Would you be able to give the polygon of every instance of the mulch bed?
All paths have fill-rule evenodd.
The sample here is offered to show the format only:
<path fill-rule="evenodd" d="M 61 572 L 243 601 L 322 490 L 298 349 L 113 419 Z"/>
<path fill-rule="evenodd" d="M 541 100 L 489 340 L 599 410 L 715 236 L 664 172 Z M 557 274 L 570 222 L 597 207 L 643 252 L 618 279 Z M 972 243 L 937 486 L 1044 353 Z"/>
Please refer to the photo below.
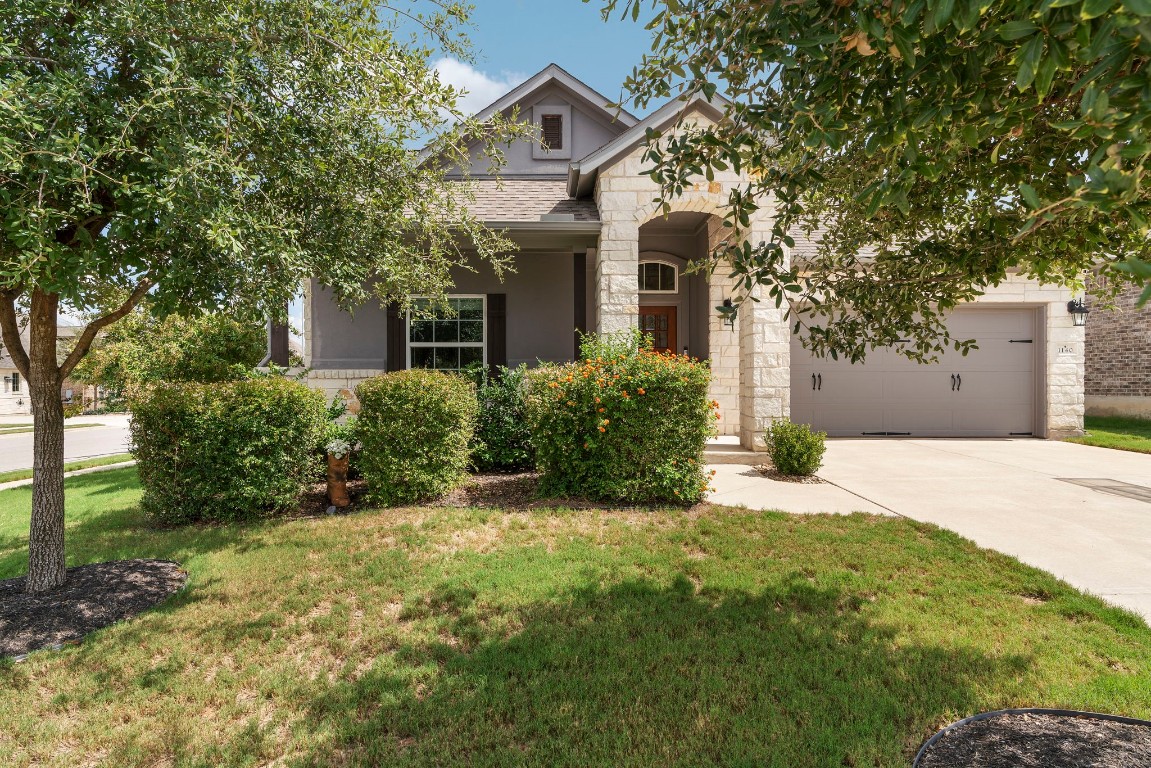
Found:
<path fill-rule="evenodd" d="M 769 464 L 756 465 L 753 469 L 763 476 L 776 481 L 803 484 L 821 484 L 826 482 L 815 475 L 807 476 L 790 475 L 782 473 Z"/>
<path fill-rule="evenodd" d="M 572 509 L 661 509 L 675 505 L 641 506 L 596 502 L 575 498 L 542 498 L 538 496 L 539 472 L 529 471 L 514 473 L 479 473 L 471 475 L 461 486 L 443 497 L 425 502 L 419 506 L 443 508 L 496 508 L 514 510 L 547 509 L 557 508 Z M 300 518 L 317 517 L 328 514 L 329 503 L 325 483 L 318 483 L 304 496 L 296 513 L 289 516 Z M 339 514 L 349 514 L 378 508 L 363 499 L 368 489 L 364 480 L 348 481 L 347 489 L 352 504 L 335 512 Z"/>
<path fill-rule="evenodd" d="M 188 575 L 176 562 L 140 559 L 92 564 L 67 569 L 67 581 L 62 587 L 46 593 L 28 594 L 24 592 L 25 576 L 0 582 L 0 656 L 20 656 L 35 650 L 57 648 L 63 644 L 77 641 L 92 631 L 135 616 L 151 608 L 183 587 Z"/>
<path fill-rule="evenodd" d="M 962 725 L 942 736 L 924 753 L 917 765 L 921 768 L 1151 768 L 1151 727 L 1098 719 L 1065 715 L 1012 713 L 1000 715 Z"/>

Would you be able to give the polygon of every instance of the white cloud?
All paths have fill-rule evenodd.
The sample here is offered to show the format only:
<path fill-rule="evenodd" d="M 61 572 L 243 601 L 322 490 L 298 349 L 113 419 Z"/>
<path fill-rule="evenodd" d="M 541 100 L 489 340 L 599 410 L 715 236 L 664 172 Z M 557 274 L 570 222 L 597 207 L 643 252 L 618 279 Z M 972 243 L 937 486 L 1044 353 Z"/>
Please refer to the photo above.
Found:
<path fill-rule="evenodd" d="M 527 79 L 525 74 L 515 72 L 503 71 L 496 78 L 456 59 L 444 57 L 436 62 L 432 68 L 439 74 L 442 81 L 466 92 L 459 101 L 459 109 L 468 114 L 475 114 Z"/>

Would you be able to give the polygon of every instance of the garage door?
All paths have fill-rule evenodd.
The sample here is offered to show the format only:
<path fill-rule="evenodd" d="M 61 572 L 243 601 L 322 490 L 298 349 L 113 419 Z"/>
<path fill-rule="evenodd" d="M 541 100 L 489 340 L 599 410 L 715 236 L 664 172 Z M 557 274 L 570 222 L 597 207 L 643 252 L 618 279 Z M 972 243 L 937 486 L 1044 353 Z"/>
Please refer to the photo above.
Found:
<path fill-rule="evenodd" d="M 976 308 L 954 311 L 947 324 L 955 339 L 975 339 L 979 348 L 964 356 L 952 349 L 931 365 L 916 364 L 892 349 L 871 351 L 862 364 L 813 357 L 795 338 L 792 343 L 792 421 L 808 424 L 833 436 L 1006 436 L 1033 434 L 1035 421 L 1036 358 L 1040 351 L 1035 310 Z"/>

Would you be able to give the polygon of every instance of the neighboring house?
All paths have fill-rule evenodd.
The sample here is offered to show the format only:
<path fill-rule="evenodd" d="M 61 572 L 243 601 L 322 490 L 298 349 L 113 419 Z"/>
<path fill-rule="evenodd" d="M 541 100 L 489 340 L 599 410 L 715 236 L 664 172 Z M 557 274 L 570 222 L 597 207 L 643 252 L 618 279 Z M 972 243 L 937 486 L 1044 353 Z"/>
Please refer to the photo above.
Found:
<path fill-rule="evenodd" d="M 745 303 L 732 328 L 714 310 L 734 293 L 722 269 L 710 279 L 684 270 L 727 236 L 720 221 L 729 188 L 741 178 L 729 173 L 698 183 L 676 200 L 666 218 L 653 201 L 658 192 L 641 162 L 646 129 L 669 127 L 682 113 L 694 121 L 714 121 L 722 115 L 717 104 L 701 99 L 667 104 L 642 120 L 606 107 L 607 99 L 553 64 L 482 111 L 480 118 L 514 110 L 536 125 L 541 141 L 522 140 L 510 147 L 500 182 L 485 175 L 486 163 L 478 154 L 470 173 L 477 199 L 473 213 L 492 227 L 504 229 L 519 245 L 514 271 L 501 283 L 486 265 L 454 272 L 456 318 L 414 323 L 394 308 L 368 305 L 349 315 L 337 307 L 328 291 L 314 282 L 307 287 L 304 305 L 305 360 L 312 384 L 334 394 L 380 372 L 419 366 L 456 370 L 478 360 L 488 365 L 572 360 L 576 354 L 576 331 L 611 331 L 638 326 L 651 333 L 658 348 L 709 359 L 713 370 L 712 397 L 721 404 L 720 431 L 756 448 L 772 419 L 789 416 L 837 435 L 983 436 L 1033 435 L 1054 438 L 1080 433 L 1083 413 L 1083 329 L 1073 326 L 1067 290 L 1013 277 L 952 317 L 950 327 L 958 337 L 977 339 L 980 349 L 965 357 L 952 353 L 936 366 L 916 365 L 891 351 L 873 352 L 862 365 L 813 358 L 789 332 L 789 324 L 773 302 Z M 748 238 L 761 241 L 769 229 L 773 210 L 765 205 L 752 222 Z M 798 243 L 792 257 L 800 258 L 808 244 Z"/>
<path fill-rule="evenodd" d="M 26 380 L 17 370 L 7 350 L 0 343 L 0 415 L 32 415 L 31 401 Z M 61 384 L 61 398 L 65 404 L 82 399 L 85 386 L 68 379 Z M 70 349 L 76 337 L 82 329 L 70 326 L 58 326 L 58 343 L 62 349 Z M 21 343 L 26 351 L 29 347 L 29 336 L 25 329 L 21 334 Z"/>
<path fill-rule="evenodd" d="M 0 415 L 27 415 L 31 413 L 31 403 L 26 382 L 21 374 L 17 370 L 13 361 L 6 348 L 0 343 Z M 22 341 L 27 345 L 27 334 L 22 334 Z"/>
<path fill-rule="evenodd" d="M 1138 310 L 1135 305 L 1142 289 L 1132 286 L 1117 296 L 1114 310 L 1095 310 L 1090 316 L 1086 336 L 1086 413 L 1093 416 L 1132 416 L 1151 419 L 1151 304 Z"/>

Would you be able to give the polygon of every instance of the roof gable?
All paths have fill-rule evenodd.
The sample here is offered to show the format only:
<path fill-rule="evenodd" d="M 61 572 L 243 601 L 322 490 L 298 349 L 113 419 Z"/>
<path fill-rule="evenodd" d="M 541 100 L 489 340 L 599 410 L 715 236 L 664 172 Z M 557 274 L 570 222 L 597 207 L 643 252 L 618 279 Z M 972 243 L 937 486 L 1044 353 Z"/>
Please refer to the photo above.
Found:
<path fill-rule="evenodd" d="M 498 113 L 506 112 L 521 102 L 530 101 L 534 94 L 550 85 L 560 85 L 582 102 L 586 109 L 597 110 L 610 122 L 617 122 L 626 128 L 630 128 L 639 122 L 635 116 L 621 109 L 617 110 L 608 106 L 611 100 L 576 78 L 556 64 L 552 63 L 476 114 L 476 119 L 483 121 Z"/>
<path fill-rule="evenodd" d="M 648 129 L 664 130 L 689 113 L 696 112 L 713 120 L 721 119 L 730 103 L 726 98 L 717 95 L 709 99 L 699 96 L 688 99 L 673 99 L 642 120 L 638 121 L 625 132 L 581 159 L 570 164 L 568 176 L 568 193 L 574 197 L 582 197 L 591 194 L 599 169 L 612 165 L 644 142 Z"/>
<path fill-rule="evenodd" d="M 607 99 L 553 63 L 478 113 L 476 117 L 482 122 L 498 115 L 517 115 L 516 119 L 533 127 L 531 134 L 500 148 L 505 162 L 496 175 L 505 178 L 539 178 L 566 179 L 570 162 L 593 152 L 634 127 L 639 122 L 634 116 L 610 106 Z M 491 178 L 490 159 L 483 151 L 483 139 L 476 138 L 469 147 L 470 167 L 454 169 L 451 175 Z M 563 137 L 559 144 L 544 146 L 541 140 L 543 125 L 546 121 L 553 137 Z"/>

